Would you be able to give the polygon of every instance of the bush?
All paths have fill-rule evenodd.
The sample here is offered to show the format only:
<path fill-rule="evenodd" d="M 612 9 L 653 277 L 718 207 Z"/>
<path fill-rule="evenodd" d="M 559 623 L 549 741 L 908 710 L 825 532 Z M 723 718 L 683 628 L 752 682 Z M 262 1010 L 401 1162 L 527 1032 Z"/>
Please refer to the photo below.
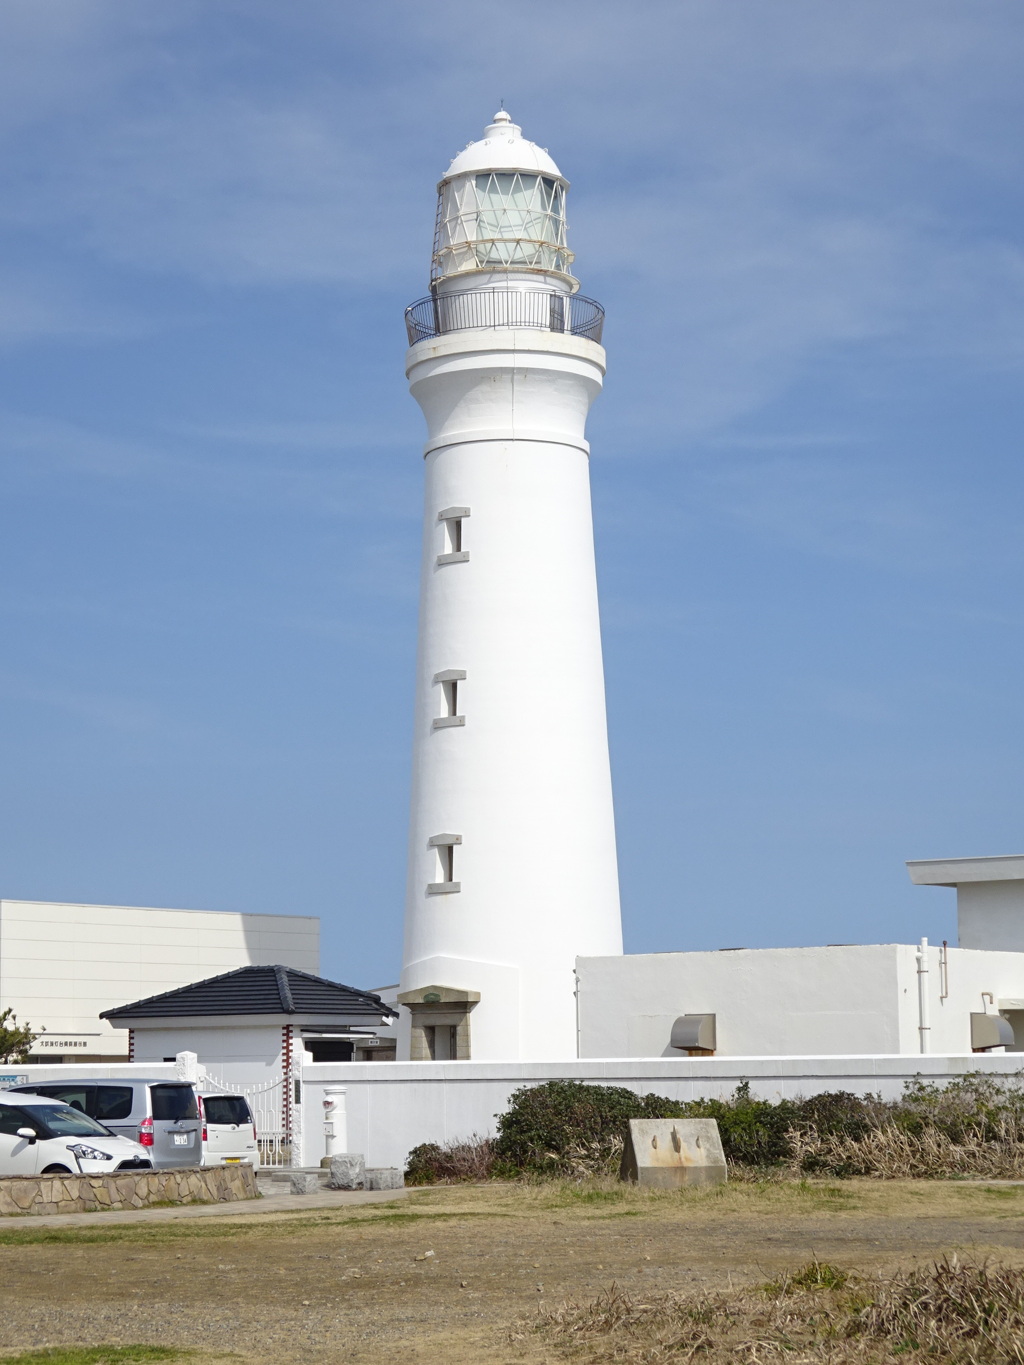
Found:
<path fill-rule="evenodd" d="M 799 1122 L 799 1104 L 785 1100 L 774 1102 L 751 1097 L 749 1082 L 743 1081 L 729 1100 L 700 1100 L 681 1106 L 683 1117 L 709 1118 L 717 1121 L 727 1162 L 753 1166 L 776 1166 L 788 1161 L 790 1154 L 788 1134 Z"/>
<path fill-rule="evenodd" d="M 537 1086 L 521 1088 L 511 1095 L 508 1111 L 498 1117 L 495 1151 L 505 1162 L 522 1173 L 557 1176 L 608 1173 L 617 1169 L 628 1122 L 630 1118 L 684 1117 L 687 1106 L 655 1095 L 640 1096 L 627 1088 L 592 1085 L 571 1081 L 552 1081 Z"/>

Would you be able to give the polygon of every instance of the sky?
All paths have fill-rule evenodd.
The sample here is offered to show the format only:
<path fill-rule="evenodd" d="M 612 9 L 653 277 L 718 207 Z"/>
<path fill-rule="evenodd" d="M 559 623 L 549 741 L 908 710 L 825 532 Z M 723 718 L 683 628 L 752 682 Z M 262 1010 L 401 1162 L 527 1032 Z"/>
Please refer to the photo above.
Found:
<path fill-rule="evenodd" d="M 400 958 L 422 489 L 422 419 L 405 386 L 403 307 L 426 292 L 437 179 L 503 103 L 570 179 L 570 238 L 583 291 L 607 307 L 608 381 L 588 426 L 626 951 L 955 939 L 954 893 L 909 885 L 904 859 L 1024 852 L 1021 681 L 1024 652 L 1024 481 L 1020 462 L 1024 348 L 1024 10 L 1018 0 L 666 0 L 528 0 L 509 6 L 280 0 L 0 0 L 0 897 L 320 915 L 325 975 L 364 987 L 395 981 Z"/>

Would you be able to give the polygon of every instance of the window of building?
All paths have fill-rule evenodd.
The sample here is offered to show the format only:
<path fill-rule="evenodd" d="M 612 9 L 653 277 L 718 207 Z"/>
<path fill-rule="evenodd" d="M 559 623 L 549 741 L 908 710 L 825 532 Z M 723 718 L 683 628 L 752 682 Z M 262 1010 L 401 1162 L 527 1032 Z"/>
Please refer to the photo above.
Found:
<path fill-rule="evenodd" d="M 433 680 L 438 689 L 438 704 L 440 708 L 440 715 L 434 718 L 433 727 L 437 729 L 454 726 L 461 726 L 465 724 L 465 716 L 460 712 L 461 692 L 461 684 L 467 679 L 465 670 L 450 669 L 435 674 Z"/>
<path fill-rule="evenodd" d="M 461 891 L 461 884 L 456 878 L 456 849 L 462 842 L 462 835 L 442 834 L 431 838 L 429 842 L 436 858 L 435 879 L 428 883 L 427 890 L 429 894 L 441 894 Z"/>
<path fill-rule="evenodd" d="M 470 516 L 470 507 L 448 507 L 439 512 L 438 520 L 442 533 L 441 551 L 437 557 L 438 565 L 469 561 L 469 552 L 464 547 L 464 520 Z"/>
<path fill-rule="evenodd" d="M 315 1040 L 304 1040 L 304 1048 L 311 1055 L 313 1063 L 328 1062 L 346 1062 L 352 1060 L 354 1043 L 350 1040 L 336 1039 L 327 1039 Z"/>

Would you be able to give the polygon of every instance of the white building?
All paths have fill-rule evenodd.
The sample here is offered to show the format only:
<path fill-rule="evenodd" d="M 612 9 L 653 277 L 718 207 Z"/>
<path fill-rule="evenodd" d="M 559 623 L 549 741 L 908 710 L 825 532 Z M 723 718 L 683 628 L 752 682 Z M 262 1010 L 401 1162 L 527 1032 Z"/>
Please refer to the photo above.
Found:
<path fill-rule="evenodd" d="M 399 1000 L 404 1006 L 399 1057 L 472 1059 L 563 1058 L 576 1055 L 574 964 L 576 956 L 621 953 L 621 930 L 585 422 L 604 375 L 600 306 L 578 294 L 565 235 L 566 180 L 549 156 L 500 111 L 479 140 L 458 154 L 441 181 L 430 296 L 407 309 L 409 385 L 426 418 L 425 507 L 405 943 Z"/>
<path fill-rule="evenodd" d="M 952 1055 L 1008 1044 L 1014 1051 L 1024 1049 L 1024 953 L 926 946 L 887 944 L 647 954 L 579 959 L 580 1057 L 611 1057 L 886 1055 L 928 1052 Z M 999 1031 L 1003 1013 L 1017 1035 Z"/>
<path fill-rule="evenodd" d="M 312 917 L 57 903 L 0 899 L 0 1007 L 12 1007 L 18 1020 L 42 1032 L 34 1045 L 32 1061 L 116 1061 L 128 1059 L 128 1033 L 100 1019 L 100 1013 L 132 999 L 182 986 L 221 971 L 250 965 L 283 963 L 315 974 L 319 969 L 319 919 Z"/>
<path fill-rule="evenodd" d="M 579 962 L 579 1057 L 882 1055 L 924 1053 L 949 1054 L 1001 1050 L 1024 1052 L 1024 855 L 908 862 L 913 883 L 957 888 L 958 946 L 892 944 L 645 954 L 622 957 L 582 958 Z"/>
<path fill-rule="evenodd" d="M 1009 855 L 931 860 L 915 860 L 907 863 L 912 883 L 919 885 L 955 887 L 957 894 L 958 941 L 962 948 L 1013 950 L 1024 952 L 1024 855 Z"/>

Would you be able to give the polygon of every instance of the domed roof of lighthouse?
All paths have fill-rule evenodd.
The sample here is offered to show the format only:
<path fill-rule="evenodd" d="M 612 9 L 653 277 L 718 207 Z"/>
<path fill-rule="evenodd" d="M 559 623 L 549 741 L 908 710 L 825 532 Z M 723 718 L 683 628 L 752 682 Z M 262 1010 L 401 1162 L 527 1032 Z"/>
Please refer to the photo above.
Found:
<path fill-rule="evenodd" d="M 500 109 L 486 128 L 482 139 L 471 143 L 453 159 L 441 183 L 458 176 L 484 171 L 519 171 L 554 177 L 567 184 L 558 167 L 546 150 L 523 137 L 521 127 L 515 124 L 506 110 Z"/>

